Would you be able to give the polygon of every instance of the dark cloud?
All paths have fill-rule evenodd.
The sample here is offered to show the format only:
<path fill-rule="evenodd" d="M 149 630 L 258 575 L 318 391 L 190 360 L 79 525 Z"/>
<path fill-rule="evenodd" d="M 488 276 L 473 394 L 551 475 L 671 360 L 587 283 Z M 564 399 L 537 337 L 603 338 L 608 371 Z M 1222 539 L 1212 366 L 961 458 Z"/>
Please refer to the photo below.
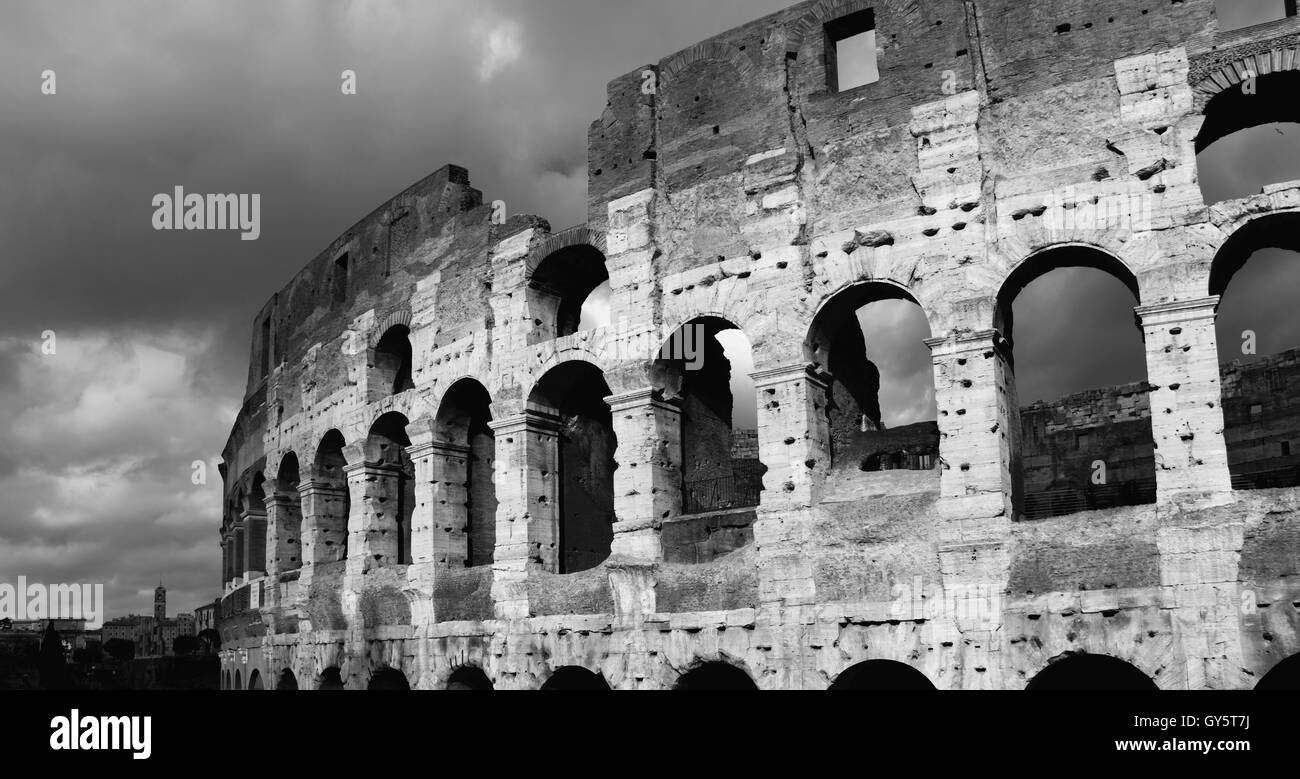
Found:
<path fill-rule="evenodd" d="M 169 585 L 172 608 L 190 609 L 214 596 L 220 580 L 216 535 L 220 502 L 216 462 L 245 387 L 251 320 L 262 304 L 333 238 L 388 197 L 448 161 L 463 165 L 488 199 L 505 199 L 511 213 L 536 212 L 560 227 L 584 221 L 586 132 L 605 106 L 607 81 L 722 30 L 785 7 L 789 0 L 547 0 L 503 0 L 474 4 L 401 0 L 335 3 L 276 0 L 106 2 L 13 3 L 0 30 L 0 222 L 6 252 L 0 267 L 0 505 L 0 572 L 50 581 L 104 581 L 110 612 L 147 611 L 159 576 Z M 1087 359 L 1034 343 L 1038 333 L 1066 338 L 1089 332 L 1094 345 L 1128 335 L 1123 307 L 1079 308 L 1067 327 L 1025 324 L 1060 312 L 1058 285 L 1043 304 L 1027 303 L 1016 339 L 1022 365 L 1057 355 L 1045 393 L 1085 379 L 1083 365 L 1103 377 L 1119 357 Z M 191 192 L 258 192 L 262 197 L 262 238 L 246 243 L 232 233 L 158 232 L 151 229 L 152 196 L 179 185 Z M 915 342 L 928 333 L 898 316 L 888 320 L 902 337 L 869 339 L 872 356 L 894 379 L 882 394 L 887 421 L 934 414 L 928 367 Z M 1254 309 L 1262 338 L 1286 318 L 1283 310 Z M 346 97 L 338 90 L 343 69 L 357 71 L 359 95 Z M 1081 284 L 1068 291 L 1085 299 L 1118 294 L 1115 289 Z M 40 95 L 40 72 L 57 71 L 58 95 Z M 40 355 L 40 333 L 56 331 L 58 354 Z M 208 484 L 190 484 L 193 461 L 207 462 Z M 1242 169 L 1228 145 L 1227 178 Z M 1250 288 L 1249 266 L 1233 284 Z"/>

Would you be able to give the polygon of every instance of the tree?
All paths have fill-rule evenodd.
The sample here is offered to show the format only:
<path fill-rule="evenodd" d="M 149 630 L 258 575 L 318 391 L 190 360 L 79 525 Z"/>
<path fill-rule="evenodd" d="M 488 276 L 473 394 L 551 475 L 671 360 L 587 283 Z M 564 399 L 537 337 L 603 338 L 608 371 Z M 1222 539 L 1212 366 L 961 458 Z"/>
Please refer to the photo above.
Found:
<path fill-rule="evenodd" d="M 200 647 L 205 653 L 213 653 L 220 650 L 221 646 L 221 640 L 219 632 L 211 627 L 199 632 L 198 636 Z"/>
<path fill-rule="evenodd" d="M 173 653 L 177 656 L 182 656 L 191 654 L 197 650 L 199 645 L 199 641 L 195 636 L 182 634 L 177 636 L 173 642 Z"/>
<path fill-rule="evenodd" d="M 134 659 L 135 651 L 134 643 L 120 638 L 114 638 L 107 641 L 103 646 L 103 651 L 117 660 L 124 662 Z"/>
<path fill-rule="evenodd" d="M 72 688 L 71 677 L 66 661 L 66 655 L 61 636 L 54 628 L 53 621 L 49 621 L 41 644 L 38 662 L 38 671 L 41 687 L 45 689 L 68 689 Z"/>

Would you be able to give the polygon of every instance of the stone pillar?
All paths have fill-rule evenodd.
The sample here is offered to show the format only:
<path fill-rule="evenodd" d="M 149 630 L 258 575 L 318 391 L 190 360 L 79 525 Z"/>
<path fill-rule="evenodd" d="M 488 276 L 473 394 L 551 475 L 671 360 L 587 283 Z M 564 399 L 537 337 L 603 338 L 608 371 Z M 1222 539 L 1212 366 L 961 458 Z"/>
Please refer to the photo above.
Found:
<path fill-rule="evenodd" d="M 1022 482 L 1019 447 L 1020 418 L 1008 345 L 996 330 L 988 330 L 971 333 L 958 333 L 925 341 L 932 351 L 942 465 L 939 508 L 942 517 L 960 525 L 949 529 L 956 538 L 979 537 L 987 534 L 986 519 L 994 517 L 1013 518 Z"/>
<path fill-rule="evenodd" d="M 560 420 L 555 416 L 530 410 L 522 414 L 488 423 L 496 436 L 497 528 L 494 561 L 493 595 L 498 618 L 525 618 L 529 611 L 525 582 L 528 568 L 556 571 L 558 558 L 558 441 Z"/>
<path fill-rule="evenodd" d="M 353 498 L 353 509 L 348 516 L 348 567 L 349 575 L 398 564 L 400 524 L 396 512 L 400 509 L 401 465 L 366 461 L 360 444 L 344 448 L 348 463 L 344 468 L 350 494 Z"/>
<path fill-rule="evenodd" d="M 266 557 L 266 532 L 267 522 L 265 510 L 261 508 L 251 508 L 244 510 L 242 520 L 244 528 L 244 543 L 245 547 L 243 557 L 246 575 L 245 581 L 260 578 L 265 575 Z"/>
<path fill-rule="evenodd" d="M 612 553 L 631 562 L 654 563 L 664 559 L 660 536 L 660 525 L 663 520 L 681 514 L 681 413 L 677 407 L 658 398 L 654 388 L 645 388 L 604 398 L 612 412 L 612 422 L 617 444 L 615 459 L 619 466 L 614 472 L 615 520 Z"/>
<path fill-rule="evenodd" d="M 223 535 L 222 549 L 223 551 L 223 591 L 233 580 L 235 575 L 234 572 L 234 539 L 233 532 L 227 529 Z"/>
<path fill-rule="evenodd" d="M 246 570 L 245 563 L 245 530 L 242 521 L 234 523 L 232 530 L 234 537 L 234 557 L 233 580 L 237 586 L 246 580 L 245 575 Z"/>
<path fill-rule="evenodd" d="M 415 511 L 412 518 L 412 560 L 414 564 L 435 563 L 447 567 L 465 567 L 467 554 L 466 528 L 468 523 L 467 491 L 469 447 L 434 440 L 433 430 L 428 427 L 411 433 L 411 445 L 406 449 L 415 467 Z"/>
<path fill-rule="evenodd" d="M 348 490 L 314 473 L 310 478 L 300 482 L 299 489 L 302 518 L 301 537 L 301 558 L 304 566 L 340 561 L 347 556 L 347 519 L 350 511 Z"/>
<path fill-rule="evenodd" d="M 1220 389 L 1220 376 L 1215 324 L 1218 296 L 1135 308 L 1145 334 L 1148 381 L 1154 386 L 1149 396 L 1156 459 L 1157 503 L 1202 506 L 1222 504 L 1231 500 L 1231 481 L 1228 467 Z"/>
<path fill-rule="evenodd" d="M 265 563 L 267 576 L 274 577 L 284 572 L 299 568 L 302 560 L 301 553 L 300 534 L 302 522 L 301 499 L 296 486 L 290 487 L 273 478 L 264 482 L 267 530 Z"/>
<path fill-rule="evenodd" d="M 821 500 L 830 461 L 830 428 L 827 410 L 827 385 L 804 364 L 754 372 L 751 376 L 757 393 L 759 458 L 767 468 L 753 532 L 759 555 L 760 601 L 765 604 L 805 605 L 813 603 L 814 591 L 811 565 L 801 549 L 811 535 L 812 507 Z"/>

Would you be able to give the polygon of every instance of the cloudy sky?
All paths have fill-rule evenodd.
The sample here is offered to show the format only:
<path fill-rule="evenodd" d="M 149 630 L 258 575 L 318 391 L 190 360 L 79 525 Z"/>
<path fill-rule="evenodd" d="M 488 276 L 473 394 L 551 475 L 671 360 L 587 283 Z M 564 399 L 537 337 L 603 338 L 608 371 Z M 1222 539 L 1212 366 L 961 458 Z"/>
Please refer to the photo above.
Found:
<path fill-rule="evenodd" d="M 543 213 L 559 228 L 584 220 L 586 128 L 603 109 L 607 80 L 734 25 L 786 6 L 789 0 L 538 0 L 317 2 L 313 0 L 148 0 L 36 2 L 7 2 L 0 45 L 0 442 L 0 581 L 104 582 L 110 614 L 148 611 L 158 578 L 168 585 L 171 611 L 192 609 L 216 595 L 219 584 L 219 457 L 244 388 L 252 318 L 263 302 L 338 233 L 388 197 L 448 161 L 463 165 L 488 199 L 505 199 L 511 212 Z M 890 425 L 933 416 L 920 313 L 885 305 L 868 323 L 872 355 L 886 372 L 885 413 Z M 152 196 L 181 185 L 191 192 L 261 193 L 261 240 L 244 243 L 233 233 L 151 230 Z M 1057 296 L 1086 287 L 1057 281 L 1036 310 L 1060 318 L 1073 310 Z M 1018 315 L 1022 371 L 1036 348 L 1033 306 Z M 1070 328 L 1042 327 L 1041 334 L 1101 341 L 1103 331 L 1077 322 Z M 1073 355 L 1046 371 L 1068 386 L 1088 363 Z M 1224 186 L 1240 182 L 1247 143 L 1222 161 Z M 358 95 L 340 95 L 340 72 L 357 71 Z M 55 70 L 57 94 L 41 95 L 41 72 Z M 192 485 L 195 460 L 207 463 L 207 484 Z"/>

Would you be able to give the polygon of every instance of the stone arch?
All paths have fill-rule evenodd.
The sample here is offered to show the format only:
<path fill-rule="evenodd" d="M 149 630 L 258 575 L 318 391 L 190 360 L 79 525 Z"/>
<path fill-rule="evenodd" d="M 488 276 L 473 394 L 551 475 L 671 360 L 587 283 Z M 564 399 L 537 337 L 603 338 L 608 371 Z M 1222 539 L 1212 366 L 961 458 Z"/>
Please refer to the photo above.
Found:
<path fill-rule="evenodd" d="M 552 367 L 537 380 L 528 397 L 527 406 L 537 425 L 537 453 L 541 461 L 556 462 L 558 473 L 545 481 L 556 486 L 554 496 L 540 495 L 533 514 L 550 516 L 545 522 L 556 540 L 551 549 L 541 549 L 543 555 L 554 554 L 554 559 L 547 566 L 562 574 L 591 569 L 608 557 L 612 545 L 614 513 L 613 478 L 616 444 L 610 407 L 605 400 L 611 393 L 602 371 L 592 363 L 569 360 Z"/>
<path fill-rule="evenodd" d="M 251 690 L 263 690 L 264 687 L 259 669 L 253 669 L 249 676 L 248 689 Z"/>
<path fill-rule="evenodd" d="M 439 485 L 440 494 L 433 507 L 435 527 L 440 528 L 443 535 L 449 535 L 448 561 L 461 556 L 466 567 L 492 564 L 496 540 L 496 511 L 498 504 L 495 473 L 495 437 L 490 425 L 492 418 L 490 394 L 481 382 L 472 378 L 462 378 L 453 383 L 440 399 L 434 425 L 431 457 L 433 481 Z M 442 539 L 434 538 L 436 548 Z"/>
<path fill-rule="evenodd" d="M 317 690 L 342 690 L 346 688 L 339 667 L 335 666 L 329 666 L 322 670 L 317 679 Z"/>
<path fill-rule="evenodd" d="M 1009 267 L 1001 282 L 996 298 L 997 302 L 992 327 L 1000 332 L 1009 341 L 1013 341 L 1011 319 L 1009 310 L 1012 300 L 1029 284 L 1054 270 L 1070 267 L 1091 267 L 1112 275 L 1127 286 L 1137 300 L 1138 305 L 1142 305 L 1142 291 L 1134 270 L 1117 253 L 1107 249 L 1102 241 L 1058 241 L 1037 248 Z"/>
<path fill-rule="evenodd" d="M 933 683 L 922 671 L 906 663 L 885 659 L 874 659 L 860 662 L 841 671 L 829 688 L 831 690 L 881 690 L 904 691 L 932 690 L 936 689 Z"/>
<path fill-rule="evenodd" d="M 604 255 L 607 251 L 605 235 L 585 225 L 579 225 L 552 234 L 530 251 L 524 277 L 526 281 L 531 281 L 534 273 L 539 265 L 548 257 L 570 247 L 583 246 L 592 248 Z"/>
<path fill-rule="evenodd" d="M 461 666 L 453 671 L 449 676 L 445 686 L 446 690 L 493 690 L 493 685 L 491 680 L 483 670 L 476 666 Z"/>
<path fill-rule="evenodd" d="M 1195 140 L 1195 150 L 1198 154 L 1220 139 L 1237 131 L 1271 122 L 1300 122 L 1300 107 L 1291 97 L 1300 85 L 1300 57 L 1295 57 L 1295 49 L 1275 49 L 1226 63 L 1205 74 L 1193 88 L 1195 108 L 1205 119 Z M 1255 93 L 1243 92 L 1241 85 L 1252 76 L 1256 79 Z M 1270 100 L 1269 94 L 1286 96 L 1280 99 Z"/>
<path fill-rule="evenodd" d="M 375 671 L 371 676 L 367 686 L 367 690 L 411 690 L 410 685 L 406 677 L 401 671 L 389 666 L 385 666 Z"/>
<path fill-rule="evenodd" d="M 603 240 L 584 226 L 551 236 L 529 255 L 525 278 L 529 315 L 534 321 L 534 328 L 529 334 L 529 343 L 538 343 L 578 333 L 583 304 L 594 290 L 610 280 Z"/>
<path fill-rule="evenodd" d="M 1300 210 L 1288 209 L 1264 214 L 1252 214 L 1226 227 L 1225 231 L 1226 237 L 1215 253 L 1210 268 L 1207 293 L 1211 296 L 1223 296 L 1234 275 L 1243 268 L 1253 253 L 1260 249 L 1273 248 L 1300 251 Z"/>
<path fill-rule="evenodd" d="M 363 447 L 362 459 L 366 473 L 366 494 L 362 497 L 368 508 L 362 522 L 368 537 L 367 559 L 380 566 L 410 564 L 412 560 L 412 524 L 415 506 L 415 468 L 407 449 L 411 444 L 407 430 L 409 419 L 398 411 L 386 411 L 370 425 Z"/>
<path fill-rule="evenodd" d="M 1055 657 L 1030 680 L 1025 690 L 1104 690 L 1141 691 L 1159 689 L 1158 685 L 1144 672 L 1130 663 L 1109 655 L 1078 653 L 1069 653 Z"/>
<path fill-rule="evenodd" d="M 241 670 L 236 668 L 234 672 L 234 690 L 244 690 L 243 684 Z"/>
<path fill-rule="evenodd" d="M 371 400 L 398 395 L 414 388 L 414 354 L 410 327 L 406 324 L 397 323 L 386 328 L 370 350 L 371 357 L 369 369 L 369 392 Z"/>
<path fill-rule="evenodd" d="M 1300 690 L 1300 654 L 1296 654 L 1282 660 L 1274 665 L 1257 683 L 1253 689 L 1271 691 L 1293 691 Z"/>
<path fill-rule="evenodd" d="M 1133 339 L 1110 344 L 1113 356 L 1121 349 L 1132 348 L 1134 364 L 1141 363 L 1141 379 L 1114 387 L 1071 389 L 1065 396 L 1026 404 L 1031 400 L 1023 390 L 1027 372 L 1016 362 L 1013 304 L 1027 286 L 1059 269 L 1092 268 L 1116 280 L 1133 296 L 1133 304 L 1140 305 L 1142 291 L 1132 268 L 1117 256 L 1090 243 L 1064 243 L 1033 253 L 1011 267 L 997 293 L 992 325 L 998 336 L 993 354 L 1004 361 L 1005 392 L 1008 400 L 1006 436 L 1009 447 L 1012 503 L 1016 517 L 1034 519 L 1107 507 L 1155 503 L 1155 451 L 1146 368 L 1145 334 L 1135 316 L 1131 322 L 1137 331 Z M 1072 486 L 1064 492 L 1055 485 L 1064 474 Z"/>
<path fill-rule="evenodd" d="M 396 327 L 403 327 L 408 330 L 412 330 L 412 314 L 409 308 L 404 307 L 389 313 L 381 320 L 371 327 L 367 341 L 370 348 L 376 348 L 386 333 Z"/>
<path fill-rule="evenodd" d="M 689 670 L 681 675 L 674 684 L 673 689 L 693 691 L 734 691 L 757 690 L 758 688 L 751 675 L 739 664 L 720 659 L 695 663 Z"/>
<path fill-rule="evenodd" d="M 296 676 L 290 668 L 286 667 L 281 671 L 275 688 L 277 691 L 298 690 L 299 688 Z"/>
<path fill-rule="evenodd" d="M 671 57 L 659 67 L 659 86 L 667 85 L 681 72 L 697 62 L 712 61 L 727 63 L 734 67 L 738 75 L 744 79 L 753 78 L 756 67 L 752 59 L 744 52 L 734 45 L 715 40 L 699 43 Z"/>
<path fill-rule="evenodd" d="M 593 691 L 610 690 L 610 686 L 602 675 L 580 666 L 564 666 L 554 670 L 540 689 L 549 690 Z"/>
<path fill-rule="evenodd" d="M 325 432 L 316 447 L 311 472 L 312 490 L 317 496 L 313 509 L 312 526 L 308 535 L 303 541 L 303 558 L 313 563 L 332 562 L 345 559 L 348 554 L 348 524 L 352 501 L 345 471 L 348 462 L 343 450 L 347 445 L 343 434 L 336 428 Z"/>
<path fill-rule="evenodd" d="M 677 405 L 680 415 L 680 449 L 668 456 L 678 462 L 681 500 L 680 515 L 687 516 L 727 510 L 747 511 L 758 505 L 765 469 L 758 455 L 756 418 L 752 428 L 736 428 L 738 404 L 749 404 L 757 417 L 757 393 L 746 370 L 738 377 L 721 337 L 725 333 L 739 333 L 748 343 L 748 337 L 733 323 L 721 317 L 705 316 L 689 320 L 666 339 L 659 349 L 652 373 L 663 399 Z M 741 393 L 732 391 L 739 377 Z"/>
<path fill-rule="evenodd" d="M 1300 450 L 1293 452 L 1296 427 L 1283 392 L 1295 379 L 1296 322 L 1288 315 L 1294 303 L 1290 296 L 1296 280 L 1293 264 L 1300 256 L 1300 212 L 1290 210 L 1254 215 L 1237 221 L 1216 252 L 1209 266 L 1208 294 L 1215 300 L 1219 395 L 1228 468 L 1233 489 L 1290 488 L 1300 484 Z M 1254 269 L 1233 285 L 1235 279 L 1248 265 Z M 1268 285 L 1260 284 L 1267 273 Z"/>
<path fill-rule="evenodd" d="M 931 356 L 925 340 L 931 336 L 930 321 L 916 298 L 901 284 L 874 281 L 859 281 L 841 287 L 836 294 L 822 299 L 803 343 L 804 360 L 827 379 L 827 415 L 830 423 L 831 465 L 841 477 L 854 478 L 854 471 L 905 470 L 931 470 L 939 463 L 939 433 L 933 420 L 911 419 L 897 433 L 886 428 L 880 397 L 881 391 L 899 386 L 887 384 L 879 369 L 868 357 L 870 334 L 866 333 L 859 313 L 876 302 L 905 301 L 924 319 L 927 328 L 923 337 L 914 344 L 913 353 L 930 365 Z M 931 398 L 936 393 L 932 368 L 926 374 Z"/>

